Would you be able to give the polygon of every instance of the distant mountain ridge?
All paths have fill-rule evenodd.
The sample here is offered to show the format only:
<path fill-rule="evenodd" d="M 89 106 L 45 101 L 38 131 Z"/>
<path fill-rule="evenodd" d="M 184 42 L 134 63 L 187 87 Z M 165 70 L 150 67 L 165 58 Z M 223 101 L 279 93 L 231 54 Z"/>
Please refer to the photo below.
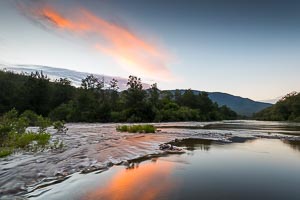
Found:
<path fill-rule="evenodd" d="M 217 103 L 220 106 L 226 105 L 227 106 L 240 115 L 247 116 L 251 116 L 255 113 L 260 111 L 268 107 L 272 106 L 272 104 L 268 103 L 260 102 L 252 100 L 248 98 L 244 98 L 239 96 L 235 96 L 230 94 L 219 92 L 207 92 L 209 97 L 212 101 Z M 192 90 L 195 94 L 200 94 L 198 93 L 203 92 L 205 91 Z M 182 93 L 183 93 L 187 90 L 182 89 L 178 90 Z M 177 90 L 168 90 L 173 93 Z"/>
<path fill-rule="evenodd" d="M 220 105 L 226 105 L 240 115 L 248 116 L 252 116 L 253 114 L 262 110 L 268 107 L 272 106 L 272 104 L 270 103 L 261 102 L 252 100 L 248 98 L 245 98 L 238 96 L 231 95 L 226 93 L 216 92 L 209 92 L 209 97 L 212 101 L 216 102 Z"/>
<path fill-rule="evenodd" d="M 248 98 L 245 98 L 225 93 L 219 92 L 208 92 L 209 97 L 212 101 L 217 103 L 219 106 L 226 105 L 240 115 L 248 116 L 252 116 L 252 114 L 260 111 L 268 107 L 272 106 L 272 104 L 262 102 L 254 101 Z M 80 86 L 81 80 L 91 73 L 82 72 L 61 68 L 50 67 L 46 66 L 34 65 L 5 65 L 0 65 L 0 69 L 4 69 L 18 73 L 29 73 L 37 71 L 41 71 L 53 80 L 60 78 L 66 78 L 70 80 L 74 86 Z M 104 75 L 94 74 L 96 77 L 105 79 L 105 83 L 108 84 L 111 79 L 114 78 L 118 80 L 119 84 L 120 90 L 126 90 L 127 78 L 108 76 Z M 150 85 L 146 83 L 143 83 L 144 88 L 149 88 Z M 197 94 L 203 91 L 193 90 L 194 93 Z M 181 89 L 181 93 L 184 93 L 185 90 Z M 172 92 L 175 92 L 175 90 L 168 90 Z"/>

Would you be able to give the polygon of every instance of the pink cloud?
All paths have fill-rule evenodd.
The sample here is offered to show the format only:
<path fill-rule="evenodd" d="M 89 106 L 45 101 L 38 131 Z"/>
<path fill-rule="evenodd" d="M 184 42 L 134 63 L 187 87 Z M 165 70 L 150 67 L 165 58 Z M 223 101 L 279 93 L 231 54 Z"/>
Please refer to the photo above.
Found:
<path fill-rule="evenodd" d="M 169 54 L 162 50 L 155 44 L 149 42 L 125 28 L 119 25 L 114 24 L 102 18 L 83 8 L 81 8 L 76 12 L 75 16 L 64 16 L 52 7 L 48 6 L 44 6 L 38 9 L 30 10 L 33 14 L 41 19 L 43 23 L 54 25 L 56 28 L 77 34 L 82 37 L 91 35 L 96 39 L 92 45 L 98 51 L 107 54 L 113 58 L 130 73 L 163 80 L 170 80 L 174 78 L 167 66 L 170 62 L 170 58 Z"/>

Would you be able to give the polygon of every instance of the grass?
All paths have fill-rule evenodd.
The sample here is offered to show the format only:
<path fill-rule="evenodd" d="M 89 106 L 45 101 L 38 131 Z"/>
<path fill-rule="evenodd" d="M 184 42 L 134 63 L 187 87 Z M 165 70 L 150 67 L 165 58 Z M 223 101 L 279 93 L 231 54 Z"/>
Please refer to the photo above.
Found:
<path fill-rule="evenodd" d="M 12 154 L 13 151 L 11 149 L 7 148 L 0 148 L 0 158 L 5 157 L 11 154 Z"/>
<path fill-rule="evenodd" d="M 47 132 L 47 127 L 51 126 L 52 122 L 47 118 L 45 118 L 30 111 L 25 112 L 21 115 L 14 109 L 11 110 L 0 117 L 0 157 L 4 157 L 9 155 L 15 152 L 24 150 L 27 151 L 32 151 L 43 150 L 46 148 L 57 148 L 51 146 L 50 142 L 51 134 Z M 64 122 L 56 122 L 53 127 L 59 131 L 65 131 L 67 130 L 64 125 Z M 38 125 L 38 132 L 32 132 L 25 129 L 31 124 Z M 64 143 L 58 142 L 56 147 L 62 148 Z"/>
<path fill-rule="evenodd" d="M 26 133 L 21 134 L 13 133 L 9 133 L 7 138 L 6 139 L 2 144 L 2 148 L 0 150 L 0 157 L 4 157 L 9 155 L 18 150 L 22 149 L 35 150 L 46 147 L 49 143 L 49 142 L 51 135 L 48 133 L 40 133 L 28 132 Z"/>
<path fill-rule="evenodd" d="M 155 133 L 156 129 L 153 125 L 120 125 L 122 126 L 118 126 L 117 125 L 116 130 L 120 132 L 139 133 Z"/>

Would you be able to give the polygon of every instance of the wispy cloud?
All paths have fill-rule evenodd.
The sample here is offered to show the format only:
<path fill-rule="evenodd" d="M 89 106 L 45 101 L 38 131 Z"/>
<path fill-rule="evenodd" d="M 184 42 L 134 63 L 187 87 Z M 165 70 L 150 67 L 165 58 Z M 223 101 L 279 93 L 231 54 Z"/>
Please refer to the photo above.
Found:
<path fill-rule="evenodd" d="M 21 9 L 25 10 L 38 20 L 45 25 L 49 26 L 75 34 L 76 34 L 83 38 L 91 37 L 93 40 L 92 47 L 97 51 L 107 54 L 113 58 L 123 67 L 128 71 L 133 74 L 143 75 L 147 77 L 158 79 L 169 80 L 174 79 L 170 71 L 167 67 L 171 60 L 169 54 L 160 48 L 156 44 L 148 42 L 143 38 L 125 28 L 120 25 L 115 24 L 108 21 L 83 8 L 79 8 L 74 15 L 67 15 L 63 14 L 53 7 L 48 5 L 44 5 L 37 8 L 27 8 L 22 5 Z"/>

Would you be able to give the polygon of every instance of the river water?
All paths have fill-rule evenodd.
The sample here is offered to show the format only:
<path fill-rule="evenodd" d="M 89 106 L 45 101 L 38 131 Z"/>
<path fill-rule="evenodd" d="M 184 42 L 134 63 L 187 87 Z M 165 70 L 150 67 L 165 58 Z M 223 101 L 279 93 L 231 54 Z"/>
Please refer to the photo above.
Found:
<path fill-rule="evenodd" d="M 244 121 L 225 121 L 212 123 L 192 122 L 154 124 L 160 131 L 154 134 L 139 134 L 119 133 L 115 131 L 116 124 L 68 124 L 69 132 L 65 135 L 57 135 L 53 133 L 53 136 L 62 139 L 65 144 L 64 149 L 57 151 L 46 151 L 38 153 L 20 153 L 0 160 L 0 199 L 24 198 L 35 199 L 299 199 L 300 193 L 300 124 L 295 123 Z M 159 150 L 158 145 L 172 141 L 174 145 L 184 148 L 185 153 L 178 155 L 169 155 Z"/>

